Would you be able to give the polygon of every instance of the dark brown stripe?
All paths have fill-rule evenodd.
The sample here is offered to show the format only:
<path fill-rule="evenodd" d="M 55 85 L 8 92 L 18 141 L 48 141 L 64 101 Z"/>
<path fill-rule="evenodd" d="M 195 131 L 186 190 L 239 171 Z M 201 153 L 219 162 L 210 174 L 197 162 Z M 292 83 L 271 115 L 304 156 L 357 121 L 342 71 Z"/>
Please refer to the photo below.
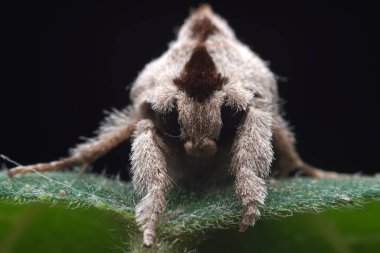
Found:
<path fill-rule="evenodd" d="M 206 17 L 202 17 L 195 20 L 191 29 L 193 38 L 197 38 L 201 41 L 199 42 L 204 42 L 208 37 L 209 36 L 217 32 L 218 32 L 218 28 L 212 23 L 210 19 Z"/>
<path fill-rule="evenodd" d="M 211 57 L 208 53 L 204 45 L 198 45 L 194 50 L 191 57 L 185 66 L 180 76 L 173 80 L 174 84 L 187 93 L 187 95 L 195 99 L 199 102 L 205 101 L 213 92 L 217 90 L 221 90 L 222 86 L 229 80 L 217 72 L 215 65 Z"/>

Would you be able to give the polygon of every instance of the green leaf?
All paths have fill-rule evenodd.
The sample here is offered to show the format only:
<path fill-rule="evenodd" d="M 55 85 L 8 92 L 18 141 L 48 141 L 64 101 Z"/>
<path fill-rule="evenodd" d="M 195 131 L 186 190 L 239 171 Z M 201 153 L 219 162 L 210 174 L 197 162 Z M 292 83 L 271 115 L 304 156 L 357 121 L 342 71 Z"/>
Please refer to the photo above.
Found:
<path fill-rule="evenodd" d="M 291 245 L 292 239 L 282 240 L 284 234 L 300 234 L 305 238 L 305 245 L 310 246 L 312 236 L 306 237 L 313 231 L 325 242 L 339 236 L 352 238 L 341 233 L 350 229 L 338 229 L 330 235 L 329 224 L 338 221 L 340 216 L 331 211 L 326 212 L 322 215 L 308 215 L 304 213 L 314 213 L 333 208 L 349 208 L 361 206 L 367 202 L 380 199 L 380 177 L 350 177 L 337 180 L 302 178 L 270 181 L 269 192 L 265 205 L 262 209 L 263 220 L 257 222 L 256 226 L 245 233 L 234 233 L 241 218 L 241 205 L 235 197 L 231 186 L 199 192 L 194 192 L 183 190 L 175 190 L 168 195 L 168 206 L 157 227 L 157 240 L 154 249 L 142 249 L 142 237 L 134 220 L 134 208 L 140 197 L 135 194 L 130 183 L 89 174 L 83 176 L 70 172 L 61 172 L 19 175 L 12 179 L 8 179 L 5 172 L 0 172 L 0 198 L 3 202 L 0 206 L 0 252 L 41 252 L 171 252 L 186 252 L 194 249 L 211 234 L 224 239 L 213 244 L 213 240 L 204 241 L 199 248 L 200 252 L 212 252 L 210 247 L 224 246 L 214 252 L 232 252 L 222 250 L 229 248 L 224 244 L 230 239 L 229 245 L 248 245 L 243 249 L 234 252 L 252 252 L 251 249 L 265 249 L 266 245 L 274 252 L 287 252 L 285 245 Z M 346 247 L 338 246 L 321 247 L 332 252 L 350 252 L 343 249 L 352 249 L 351 244 L 343 240 L 342 244 Z M 378 236 L 378 232 L 364 230 L 369 235 L 362 240 Z M 360 229 L 361 222 L 356 222 L 354 227 L 347 225 L 351 230 Z M 379 216 L 372 215 L 374 222 L 380 228 Z M 279 244 L 284 251 L 275 251 Z M 366 213 L 362 218 L 372 217 Z M 350 218 L 350 213 L 341 216 Z M 277 234 L 279 242 L 273 240 Z M 377 214 L 380 208 L 376 205 Z M 362 239 L 352 239 L 361 242 Z"/>
<path fill-rule="evenodd" d="M 213 252 L 224 253 L 236 252 L 241 253 L 264 252 L 278 253 L 295 252 L 320 253 L 321 252 L 356 253 L 378 253 L 380 248 L 380 202 L 366 204 L 364 208 L 346 209 L 342 210 L 330 209 L 322 213 L 314 214 L 296 214 L 293 216 L 280 219 L 263 220 L 245 233 L 241 233 L 229 230 L 219 232 L 213 235 L 212 239 L 203 242 L 199 247 L 199 253 Z"/>

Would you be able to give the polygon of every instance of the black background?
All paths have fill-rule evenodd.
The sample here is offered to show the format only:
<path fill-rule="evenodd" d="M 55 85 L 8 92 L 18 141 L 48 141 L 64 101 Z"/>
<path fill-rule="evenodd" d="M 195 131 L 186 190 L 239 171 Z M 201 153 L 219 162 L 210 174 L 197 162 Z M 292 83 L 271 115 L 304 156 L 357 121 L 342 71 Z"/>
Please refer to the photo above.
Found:
<path fill-rule="evenodd" d="M 90 137 L 102 118 L 104 109 L 121 108 L 128 103 L 128 93 L 124 88 L 132 82 L 144 65 L 164 52 L 169 42 L 174 39 L 174 31 L 188 15 L 189 8 L 197 6 L 198 2 L 179 1 L 172 3 L 139 1 L 134 3 L 125 1 L 15 1 L 2 7 L 2 53 L 0 141 L 0 152 L 23 164 L 47 161 L 66 155 L 68 149 L 79 142 L 78 136 Z M 239 38 L 270 64 L 272 70 L 284 80 L 279 85 L 288 119 L 294 127 L 298 142 L 297 147 L 303 158 L 310 163 L 323 168 L 337 171 L 373 173 L 379 171 L 377 160 L 377 144 L 379 137 L 377 119 L 379 114 L 376 108 L 377 96 L 375 89 L 375 37 L 379 30 L 375 22 L 376 8 L 363 1 L 353 3 L 325 1 L 254 1 L 250 3 L 238 1 L 224 2 L 211 2 L 215 11 L 227 19 Z M 96 163 L 95 170 L 100 171 L 106 168 L 108 173 L 116 173 L 116 167 L 124 178 L 127 174 L 129 144 L 124 144 Z"/>

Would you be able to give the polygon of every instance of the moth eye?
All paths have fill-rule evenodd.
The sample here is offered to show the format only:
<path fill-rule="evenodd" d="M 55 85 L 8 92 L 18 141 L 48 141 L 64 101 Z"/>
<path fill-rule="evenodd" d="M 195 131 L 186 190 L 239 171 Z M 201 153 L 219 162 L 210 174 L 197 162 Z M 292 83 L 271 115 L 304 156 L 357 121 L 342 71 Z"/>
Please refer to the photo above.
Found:
<path fill-rule="evenodd" d="M 223 126 L 223 128 L 231 129 L 231 130 L 235 129 L 239 126 L 242 119 L 245 113 L 246 112 L 242 110 L 238 110 L 227 105 L 223 105 L 221 109 L 221 114 Z"/>
<path fill-rule="evenodd" d="M 178 113 L 177 108 L 173 108 L 171 111 L 164 113 L 161 114 L 161 121 L 162 121 L 165 132 L 166 132 L 170 135 L 175 136 L 179 136 L 180 134 L 180 126 L 178 120 Z"/>
<path fill-rule="evenodd" d="M 235 137 L 237 128 L 238 128 L 245 114 L 245 110 L 238 110 L 227 105 L 223 105 L 221 109 L 222 126 L 220 134 L 219 143 L 222 145 L 231 144 L 233 141 Z"/>

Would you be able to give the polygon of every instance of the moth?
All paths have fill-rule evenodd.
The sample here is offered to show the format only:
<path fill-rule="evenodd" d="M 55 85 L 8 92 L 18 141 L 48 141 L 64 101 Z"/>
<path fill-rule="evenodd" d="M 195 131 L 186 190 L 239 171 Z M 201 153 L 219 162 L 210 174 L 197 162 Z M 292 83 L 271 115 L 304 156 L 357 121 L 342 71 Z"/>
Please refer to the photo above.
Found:
<path fill-rule="evenodd" d="M 75 165 L 87 166 L 116 146 L 132 137 L 131 163 L 132 181 L 135 190 L 144 196 L 136 208 L 136 220 L 143 234 L 143 242 L 146 247 L 152 246 L 155 239 L 155 227 L 159 217 L 166 207 L 165 194 L 175 186 L 196 187 L 232 182 L 243 207 L 243 215 L 240 225 L 240 231 L 244 231 L 260 217 L 259 207 L 264 203 L 267 191 L 266 181 L 272 168 L 277 168 L 280 175 L 286 175 L 293 170 L 299 170 L 310 176 L 319 177 L 335 177 L 336 173 L 319 170 L 304 162 L 294 148 L 295 139 L 281 113 L 276 78 L 262 59 L 237 39 L 225 20 L 213 12 L 209 5 L 200 5 L 185 21 L 178 33 L 177 39 L 170 43 L 168 50 L 160 57 L 147 64 L 132 85 L 130 96 L 132 104 L 120 111 L 114 111 L 108 115 L 97 131 L 96 136 L 70 150 L 70 156 L 52 162 L 16 167 L 9 171 L 9 176 L 27 172 L 56 170 Z"/>

